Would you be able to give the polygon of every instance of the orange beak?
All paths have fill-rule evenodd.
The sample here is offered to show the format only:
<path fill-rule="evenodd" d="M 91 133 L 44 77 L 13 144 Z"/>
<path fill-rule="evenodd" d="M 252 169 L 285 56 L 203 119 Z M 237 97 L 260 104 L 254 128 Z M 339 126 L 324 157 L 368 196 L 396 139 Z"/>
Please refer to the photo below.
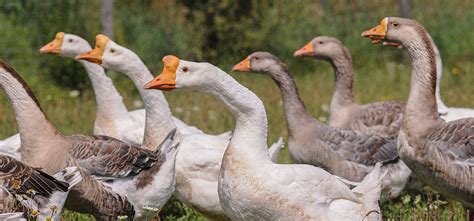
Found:
<path fill-rule="evenodd" d="M 60 54 L 64 36 L 64 32 L 58 32 L 55 37 L 55 39 L 50 42 L 42 47 L 39 51 L 43 54 Z"/>
<path fill-rule="evenodd" d="M 176 71 L 179 65 L 180 59 L 177 57 L 172 55 L 168 55 L 162 58 L 164 66 L 162 73 L 155 78 L 149 82 L 143 87 L 146 89 L 150 89 L 169 90 L 176 89 Z"/>
<path fill-rule="evenodd" d="M 241 72 L 249 72 L 251 70 L 250 61 L 250 57 L 247 57 L 239 63 L 235 65 L 232 69 L 232 72 L 240 71 Z"/>
<path fill-rule="evenodd" d="M 102 64 L 102 57 L 104 53 L 105 49 L 106 46 L 109 40 L 107 36 L 100 34 L 96 36 L 96 44 L 94 49 L 88 52 L 81 54 L 77 56 L 76 57 L 77 60 L 84 60 L 98 64 Z"/>
<path fill-rule="evenodd" d="M 386 34 L 388 21 L 388 17 L 387 17 L 383 19 L 382 20 L 379 25 L 371 29 L 365 31 L 360 35 L 371 39 L 373 44 L 381 43 L 384 38 L 385 40 Z"/>
<path fill-rule="evenodd" d="M 298 50 L 294 52 L 294 57 L 299 57 L 310 56 L 314 55 L 314 44 L 311 42 L 310 42 L 305 45 L 305 46 Z"/>

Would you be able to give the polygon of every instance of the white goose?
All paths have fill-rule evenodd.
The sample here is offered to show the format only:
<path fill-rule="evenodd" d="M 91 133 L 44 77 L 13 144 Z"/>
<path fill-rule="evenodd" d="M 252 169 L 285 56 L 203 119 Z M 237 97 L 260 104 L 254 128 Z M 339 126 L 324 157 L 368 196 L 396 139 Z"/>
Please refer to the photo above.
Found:
<path fill-rule="evenodd" d="M 96 99 L 97 110 L 94 125 L 94 134 L 110 136 L 128 143 L 137 145 L 141 144 L 143 139 L 145 120 L 145 113 L 144 109 L 129 112 L 123 102 L 122 98 L 114 86 L 112 81 L 105 73 L 104 69 L 99 65 L 81 60 L 79 62 L 83 65 L 88 75 L 91 80 Z M 40 53 L 57 55 L 70 58 L 74 58 L 78 55 L 92 49 L 88 42 L 81 37 L 71 34 L 67 34 L 63 32 L 58 32 L 53 40 L 40 49 Z"/>
<path fill-rule="evenodd" d="M 440 91 L 442 74 L 443 72 L 443 66 L 441 56 L 439 51 L 436 45 L 429 35 L 431 41 L 434 52 L 436 64 L 437 77 L 436 84 L 436 100 L 438 108 L 438 112 L 441 118 L 447 122 L 454 121 L 463 118 L 470 118 L 474 117 L 474 109 L 465 108 L 457 107 L 449 107 L 445 105 L 441 97 Z"/>
<path fill-rule="evenodd" d="M 111 69 L 124 73 L 133 81 L 143 98 L 147 115 L 145 134 L 145 139 L 144 143 L 153 143 L 155 138 L 161 133 L 160 131 L 167 128 L 173 118 L 179 130 L 182 130 L 184 135 L 177 158 L 176 167 L 176 190 L 175 195 L 181 201 L 192 207 L 210 219 L 222 220 L 227 218 L 219 203 L 217 188 L 218 175 L 225 149 L 229 142 L 230 137 L 230 133 L 225 133 L 221 135 L 208 135 L 199 130 L 185 124 L 172 116 L 166 100 L 160 91 L 148 91 L 143 89 L 143 85 L 154 77 L 136 54 L 130 50 L 119 45 L 103 35 L 96 36 L 96 48 L 92 51 L 78 56 L 78 58 L 87 60 L 101 64 L 105 67 Z M 273 145 L 272 152 L 274 156 L 278 155 L 278 151 L 282 144 L 281 140 Z"/>
<path fill-rule="evenodd" d="M 66 204 L 67 208 L 76 211 L 93 215 L 100 220 L 116 219 L 117 215 L 127 215 L 131 220 L 136 215 L 140 215 L 144 202 L 160 207 L 170 197 L 174 190 L 175 178 L 174 167 L 177 148 L 173 141 L 179 141 L 171 134 L 178 134 L 174 128 L 163 140 L 164 146 L 158 146 L 150 150 L 135 147 L 113 138 L 105 136 L 94 136 L 80 135 L 64 136 L 50 123 L 31 90 L 26 83 L 13 68 L 0 61 L 0 87 L 6 94 L 13 106 L 21 138 L 21 160 L 31 166 L 42 168 L 46 173 L 55 173 L 67 167 L 79 165 L 83 180 L 72 189 Z M 116 178 L 112 183 L 112 187 L 96 180 L 91 175 Z M 142 193 L 144 195 L 128 194 L 128 191 L 135 193 Z M 113 192 L 112 188 L 118 192 Z"/>
<path fill-rule="evenodd" d="M 430 37 L 424 27 L 414 20 L 394 17 L 386 17 L 375 27 L 362 33 L 362 36 L 371 38 L 373 43 L 387 42 L 391 44 L 402 44 L 412 59 L 412 70 L 411 85 L 406 110 L 398 140 L 398 145 L 400 156 L 418 178 L 441 193 L 460 201 L 467 207 L 474 208 L 474 176 L 473 172 L 474 164 L 474 118 L 465 118 L 446 123 L 439 118 L 435 96 L 437 71 L 434 51 Z"/>
<path fill-rule="evenodd" d="M 68 167 L 52 176 L 38 169 L 33 168 L 11 157 L 0 155 L 0 187 L 5 190 L 15 200 L 28 209 L 30 217 L 39 220 L 45 220 L 49 218 L 52 220 L 61 220 L 61 212 L 70 189 L 82 180 L 79 170 L 75 167 Z M 0 219 L 5 218 L 13 220 L 13 218 L 19 218 L 23 217 L 12 217 L 13 213 L 8 217 L 0 217 Z"/>
<path fill-rule="evenodd" d="M 385 176 L 380 174 L 380 164 L 355 188 L 351 191 L 341 180 L 321 169 L 310 165 L 286 165 L 273 163 L 269 158 L 267 146 L 267 120 L 264 106 L 257 96 L 220 69 L 208 63 L 197 63 L 178 59 L 175 55 L 163 57 L 164 69 L 160 75 L 144 86 L 149 89 L 174 90 L 192 90 L 212 94 L 225 104 L 235 117 L 236 125 L 233 135 L 224 155 L 219 177 L 219 196 L 221 204 L 228 216 L 234 220 L 380 220 L 381 216 L 378 204 L 381 188 L 381 179 Z"/>

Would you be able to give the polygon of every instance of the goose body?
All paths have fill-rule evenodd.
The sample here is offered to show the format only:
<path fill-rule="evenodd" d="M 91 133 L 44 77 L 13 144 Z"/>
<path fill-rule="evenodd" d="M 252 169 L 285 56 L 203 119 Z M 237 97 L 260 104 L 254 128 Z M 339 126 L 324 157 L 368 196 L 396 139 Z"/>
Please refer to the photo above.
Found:
<path fill-rule="evenodd" d="M 388 171 L 383 181 L 383 196 L 393 198 L 397 197 L 403 189 L 411 172 L 402 161 L 398 160 L 398 153 L 396 147 L 396 138 L 384 138 L 375 134 L 367 134 L 360 131 L 349 129 L 343 129 L 322 124 L 309 114 L 299 96 L 296 85 L 287 67 L 278 58 L 267 52 L 255 52 L 234 67 L 234 71 L 247 71 L 259 72 L 270 75 L 280 89 L 283 100 L 289 136 L 289 152 L 295 162 L 309 164 L 321 167 L 333 174 L 348 180 L 359 182 L 372 170 L 377 162 L 386 162 L 382 169 Z"/>
<path fill-rule="evenodd" d="M 82 180 L 79 170 L 75 167 L 68 167 L 52 176 L 38 169 L 35 169 L 13 158 L 4 155 L 0 155 L 0 185 L 2 189 L 7 191 L 8 195 L 22 205 L 27 208 L 30 214 L 40 220 L 46 220 L 47 216 L 56 220 L 60 220 L 60 214 L 70 189 Z M 4 219 L 14 219 L 13 213 Z M 20 216 L 15 218 L 23 218 L 20 212 Z"/>
<path fill-rule="evenodd" d="M 436 100 L 436 83 L 437 71 L 435 57 L 435 52 L 431 44 L 431 39 L 425 29 L 420 24 L 413 20 L 393 17 L 387 17 L 382 20 L 379 26 L 362 33 L 363 36 L 371 38 L 373 43 L 385 41 L 395 44 L 402 44 L 412 59 L 412 71 L 411 84 L 407 107 L 398 139 L 398 145 L 400 156 L 418 178 L 442 194 L 460 201 L 467 207 L 474 208 L 474 176 L 473 172 L 474 162 L 474 118 L 465 118 L 446 123 L 439 118 Z"/>
<path fill-rule="evenodd" d="M 233 220 L 360 220 L 364 218 L 371 220 L 380 220 L 378 203 L 382 174 L 378 164 L 375 169 L 357 188 L 351 190 L 339 179 L 319 168 L 308 165 L 284 165 L 276 164 L 271 161 L 267 147 L 267 121 L 265 111 L 262 103 L 257 96 L 241 85 L 223 71 L 208 63 L 198 63 L 182 60 L 172 56 L 163 57 L 164 69 L 160 75 L 148 83 L 145 87 L 151 89 L 174 90 L 174 89 L 199 91 L 213 95 L 226 105 L 235 117 L 236 121 L 236 127 L 230 142 L 225 152 L 219 176 L 218 191 L 221 205 L 228 216 Z M 361 194 L 356 196 L 358 190 Z"/>
<path fill-rule="evenodd" d="M 175 195 L 178 199 L 205 215 L 206 217 L 219 220 L 227 218 L 219 203 L 217 188 L 218 175 L 223 155 L 230 138 L 230 133 L 225 133 L 221 135 L 211 135 L 205 134 L 201 131 L 185 124 L 180 121 L 182 126 L 177 129 L 183 131 L 183 138 L 176 159 L 176 190 Z M 143 85 L 153 77 L 147 68 L 136 54 L 129 50 L 117 44 L 103 35 L 96 36 L 96 48 L 92 51 L 78 56 L 79 59 L 84 59 L 96 62 L 107 68 L 124 73 L 133 81 L 140 93 L 145 105 L 146 117 L 145 132 L 143 146 L 150 146 L 155 143 L 158 138 L 163 136 L 163 132 L 169 129 L 173 123 L 173 119 L 166 100 L 161 91 L 148 91 L 143 89 Z M 102 56 L 94 56 L 99 53 Z M 104 52 L 99 52 L 100 48 Z M 110 53 L 112 49 L 115 53 Z"/>
<path fill-rule="evenodd" d="M 38 101 L 25 82 L 13 69 L 4 63 L 0 63 L 0 84 L 12 103 L 20 132 L 22 149 L 21 154 L 21 160 L 29 165 L 42 168 L 48 173 L 55 173 L 69 166 L 79 166 L 83 180 L 72 189 L 66 204 L 67 208 L 80 212 L 93 214 L 97 219 L 114 219 L 120 215 L 126 215 L 132 220 L 135 214 L 139 214 L 142 207 L 134 209 L 134 203 L 146 197 L 134 198 L 133 194 L 129 196 L 112 191 L 112 186 L 99 181 L 90 175 L 105 177 L 113 177 L 120 180 L 130 180 L 142 178 L 146 181 L 140 187 L 136 181 L 137 189 L 152 189 L 157 186 L 163 187 L 166 191 L 162 192 L 154 192 L 154 197 L 160 197 L 165 202 L 171 195 L 172 191 L 167 190 L 174 188 L 174 166 L 163 166 L 169 164 L 174 165 L 176 148 L 167 148 L 173 150 L 168 152 L 158 149 L 158 145 L 151 150 L 140 148 L 107 136 L 94 136 L 82 135 L 64 136 L 49 122 L 41 108 Z M 162 139 L 166 142 L 166 136 Z"/>
<path fill-rule="evenodd" d="M 342 128 L 346 128 L 361 131 L 365 133 L 374 134 L 386 137 L 393 137 L 397 136 L 401 123 L 405 107 L 404 103 L 397 101 L 391 101 L 379 102 L 361 105 L 354 102 L 354 98 L 352 89 L 354 81 L 352 65 L 352 60 L 348 49 L 336 38 L 324 36 L 318 36 L 308 43 L 307 45 L 295 52 L 295 57 L 301 57 L 305 56 L 328 61 L 332 64 L 334 70 L 336 83 L 330 106 L 330 110 L 329 125 Z"/>

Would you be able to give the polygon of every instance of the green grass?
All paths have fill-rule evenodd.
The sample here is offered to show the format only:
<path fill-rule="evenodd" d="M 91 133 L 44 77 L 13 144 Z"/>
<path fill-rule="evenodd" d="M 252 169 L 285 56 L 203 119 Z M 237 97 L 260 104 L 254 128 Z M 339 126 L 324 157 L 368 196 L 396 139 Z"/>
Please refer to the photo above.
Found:
<path fill-rule="evenodd" d="M 95 114 L 95 102 L 92 90 L 86 89 L 77 97 L 71 97 L 68 90 L 56 86 L 47 79 L 46 73 L 33 74 L 19 66 L 15 67 L 31 86 L 52 123 L 60 129 L 64 134 L 85 133 L 91 133 Z M 393 99 L 405 100 L 408 94 L 410 75 L 410 64 L 387 60 L 382 63 L 370 62 L 361 67 L 355 67 L 356 76 L 355 95 L 357 101 L 363 103 Z M 198 127 L 206 132 L 216 134 L 231 130 L 234 126 L 234 121 L 232 116 L 221 103 L 208 95 L 192 92 L 164 92 L 175 116 L 190 124 Z M 448 220 L 452 215 L 454 220 L 466 220 L 466 212 L 458 202 L 450 201 L 431 193 L 425 189 L 421 193 L 404 196 L 400 200 L 387 203 L 382 206 L 386 218 L 397 220 Z M 300 94 L 308 109 L 316 118 L 327 118 L 328 113 L 323 111 L 321 107 L 329 104 L 334 84 L 334 77 L 329 64 L 308 59 L 299 59 L 294 65 L 290 66 L 290 70 L 294 70 L 295 79 L 299 88 Z M 281 136 L 287 139 L 287 130 L 281 101 L 278 89 L 268 76 L 253 74 L 231 74 L 241 83 L 256 93 L 264 101 L 269 121 L 269 144 L 275 141 Z M 460 62 L 453 64 L 445 64 L 445 73 L 442 86 L 442 94 L 445 101 L 449 106 L 456 106 L 473 108 L 474 104 L 472 97 L 474 90 L 473 64 L 469 62 Z M 0 134 L 3 138 L 17 132 L 14 114 L 10 104 L 4 95 L 0 95 Z M 175 201 L 171 201 L 163 210 L 161 214 L 165 220 L 206 220 L 194 211 Z M 139 96 L 130 81 L 120 74 L 113 73 L 112 76 L 124 98 L 127 105 L 132 108 L 133 100 L 139 100 Z M 64 214 L 68 220 L 89 220 L 91 217 L 71 212 L 65 210 Z M 291 163 L 286 147 L 278 158 L 280 163 Z M 239 59 L 227 63 L 219 67 L 229 71 L 232 63 L 237 63 Z"/>

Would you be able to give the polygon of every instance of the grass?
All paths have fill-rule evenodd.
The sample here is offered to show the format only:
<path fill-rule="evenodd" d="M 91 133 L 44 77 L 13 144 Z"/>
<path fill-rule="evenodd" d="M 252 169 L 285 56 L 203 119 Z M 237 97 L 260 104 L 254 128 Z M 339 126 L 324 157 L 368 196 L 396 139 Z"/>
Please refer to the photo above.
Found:
<path fill-rule="evenodd" d="M 64 134 L 91 133 L 95 114 L 95 102 L 93 93 L 90 89 L 83 91 L 76 97 L 71 97 L 68 90 L 58 87 L 48 80 L 47 73 L 29 73 L 20 66 L 15 67 L 26 80 L 34 91 L 52 123 L 60 129 Z M 356 65 L 355 70 L 356 74 L 355 95 L 357 102 L 364 103 L 393 99 L 406 100 L 408 93 L 411 67 L 409 63 L 386 59 L 383 63 L 367 62 L 363 65 Z M 191 125 L 195 125 L 206 132 L 216 134 L 231 130 L 234 126 L 234 121 L 232 116 L 220 102 L 210 96 L 193 92 L 164 92 L 167 98 L 174 115 Z M 396 201 L 382 205 L 385 218 L 392 220 L 467 220 L 466 212 L 459 203 L 442 198 L 428 189 L 425 189 L 419 193 L 406 195 Z M 334 84 L 334 77 L 329 64 L 308 59 L 300 59 L 290 66 L 290 70 L 294 70 L 295 79 L 304 102 L 309 111 L 318 119 L 327 119 L 328 113 L 322 109 L 329 104 Z M 255 74 L 232 74 L 237 80 L 257 94 L 264 102 L 268 116 L 269 128 L 269 144 L 275 141 L 281 136 L 287 139 L 287 130 L 281 101 L 278 89 L 269 77 Z M 445 64 L 442 92 L 445 103 L 450 106 L 468 107 L 473 108 L 474 104 L 472 97 L 474 89 L 473 63 L 465 61 L 452 64 Z M 16 133 L 17 129 L 13 111 L 5 95 L 0 95 L 0 137 L 6 137 Z M 165 220 L 206 220 L 202 216 L 176 201 L 170 201 L 161 214 Z M 132 110 L 134 101 L 139 100 L 139 96 L 130 81 L 120 74 L 112 73 L 113 78 L 127 105 Z M 65 210 L 64 214 L 67 220 L 91 220 L 90 216 L 82 215 Z M 291 163 L 286 147 L 278 158 L 280 163 Z M 240 61 L 236 59 L 220 66 L 225 70 L 230 70 L 231 64 Z M 365 62 L 357 60 L 359 64 Z"/>

